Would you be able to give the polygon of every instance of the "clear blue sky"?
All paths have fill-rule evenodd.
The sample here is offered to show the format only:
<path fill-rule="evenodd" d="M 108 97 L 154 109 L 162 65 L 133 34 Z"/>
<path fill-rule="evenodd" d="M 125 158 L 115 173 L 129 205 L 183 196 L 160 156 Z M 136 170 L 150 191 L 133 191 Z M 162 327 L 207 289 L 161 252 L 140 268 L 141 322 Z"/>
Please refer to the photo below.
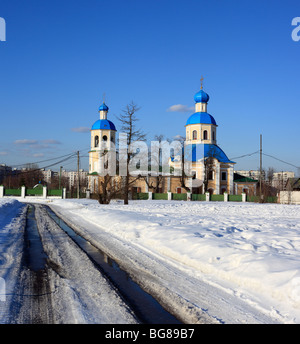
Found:
<path fill-rule="evenodd" d="M 263 152 L 300 167 L 300 43 L 292 40 L 292 19 L 300 16 L 300 1 L 254 0 L 250 1 L 234 0 L 187 0 L 53 0 L 49 1 L 33 0 L 0 0 L 0 16 L 6 20 L 6 42 L 0 42 L 0 163 L 14 165 L 51 159 L 80 150 L 82 156 L 87 156 L 90 143 L 90 132 L 78 132 L 78 128 L 90 128 L 98 118 L 98 108 L 105 92 L 105 100 L 110 109 L 108 115 L 118 128 L 119 124 L 115 116 L 132 100 L 140 106 L 139 125 L 147 132 L 149 141 L 157 134 L 163 134 L 168 138 L 185 134 L 185 123 L 192 111 L 172 112 L 167 110 L 173 105 L 180 104 L 188 108 L 195 106 L 193 96 L 200 88 L 200 77 L 204 76 L 204 89 L 210 96 L 208 112 L 213 115 L 218 125 L 218 144 L 231 159 L 259 150 L 259 137 L 263 134 Z M 236 169 L 258 169 L 260 157 L 256 154 L 247 158 L 237 159 Z M 277 171 L 297 169 L 263 155 L 263 168 L 273 166 Z M 55 171 L 62 164 L 67 170 L 76 166 L 74 159 L 52 167 Z M 81 158 L 81 168 L 88 169 L 87 158 Z M 49 165 L 53 161 L 39 163 L 40 167 Z"/>

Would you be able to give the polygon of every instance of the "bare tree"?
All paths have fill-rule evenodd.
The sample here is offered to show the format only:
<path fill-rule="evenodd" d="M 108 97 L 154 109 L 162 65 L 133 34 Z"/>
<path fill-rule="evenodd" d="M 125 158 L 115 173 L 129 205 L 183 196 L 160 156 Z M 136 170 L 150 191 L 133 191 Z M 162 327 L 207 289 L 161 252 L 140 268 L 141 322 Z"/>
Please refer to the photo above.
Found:
<path fill-rule="evenodd" d="M 124 204 L 128 205 L 129 195 L 129 187 L 132 181 L 130 183 L 129 166 L 130 162 L 134 154 L 129 148 L 134 141 L 145 141 L 147 135 L 141 131 L 142 130 L 137 128 L 136 124 L 139 119 L 138 119 L 136 114 L 140 109 L 133 101 L 126 106 L 122 113 L 118 118 L 122 125 L 121 130 L 123 133 L 127 135 L 127 151 L 125 159 L 126 169 L 126 174 L 124 178 L 124 189 L 123 187 Z M 138 178 L 141 176 L 137 177 Z"/>
<path fill-rule="evenodd" d="M 185 169 L 186 162 L 185 159 L 190 160 L 192 159 L 192 153 L 185 145 L 185 137 L 178 135 L 174 138 L 177 141 L 179 141 L 182 147 L 181 162 L 180 181 L 180 186 L 184 189 L 189 192 L 190 191 L 190 187 L 186 185 L 186 178 L 191 176 L 187 176 Z"/>
<path fill-rule="evenodd" d="M 11 175 L 6 176 L 3 182 L 3 185 L 7 187 L 20 187 L 24 185 L 25 186 L 29 188 L 33 187 L 43 181 L 43 176 L 41 171 L 38 166 L 39 165 L 33 164 L 26 164 L 24 168 L 21 170 L 12 171 Z"/>
<path fill-rule="evenodd" d="M 163 154 L 161 146 L 162 142 L 164 139 L 164 135 L 160 134 L 161 135 L 155 135 L 154 140 L 151 144 L 151 153 L 149 157 L 149 161 L 148 165 L 153 165 L 158 169 L 152 173 L 148 176 L 142 176 L 142 177 L 149 188 L 154 190 L 154 192 L 158 193 L 162 184 L 164 179 L 163 168 L 162 163 L 163 165 L 163 159 L 164 161 L 162 154 Z"/>

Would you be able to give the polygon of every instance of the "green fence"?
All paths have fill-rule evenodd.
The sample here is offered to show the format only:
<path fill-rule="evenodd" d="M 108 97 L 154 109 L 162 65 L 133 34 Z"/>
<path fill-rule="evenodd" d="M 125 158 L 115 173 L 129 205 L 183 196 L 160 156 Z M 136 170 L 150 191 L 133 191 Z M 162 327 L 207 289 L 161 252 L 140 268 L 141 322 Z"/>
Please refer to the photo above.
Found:
<path fill-rule="evenodd" d="M 5 187 L 4 191 L 4 195 L 7 196 L 21 196 L 21 189 L 6 189 Z"/>
<path fill-rule="evenodd" d="M 32 189 L 26 189 L 25 192 L 25 196 L 39 196 L 43 195 L 43 189 L 41 188 L 36 188 Z"/>
<path fill-rule="evenodd" d="M 166 193 L 153 193 L 152 195 L 152 199 L 155 200 L 168 200 L 168 194 Z"/>
<path fill-rule="evenodd" d="M 242 195 L 228 195 L 228 201 L 235 202 L 242 202 Z"/>
<path fill-rule="evenodd" d="M 224 201 L 224 195 L 216 195 L 214 194 L 210 196 L 210 200 L 213 201 Z"/>
<path fill-rule="evenodd" d="M 178 193 L 172 193 L 172 200 L 185 200 L 186 202 L 187 198 L 187 194 L 185 193 L 180 193 L 182 194 Z"/>
<path fill-rule="evenodd" d="M 136 200 L 148 200 L 149 196 L 149 194 L 147 193 L 137 193 L 133 195 L 133 199 Z"/>
<path fill-rule="evenodd" d="M 25 188 L 25 196 L 35 196 L 42 197 L 43 195 L 43 187 L 37 187 L 35 188 Z M 21 196 L 21 188 L 16 189 L 8 188 L 4 188 L 4 196 L 17 196 L 15 197 Z M 47 196 L 55 196 L 62 197 L 62 190 L 54 189 L 47 189 Z"/>
<path fill-rule="evenodd" d="M 205 201 L 206 199 L 206 195 L 204 194 L 192 194 L 192 198 L 191 196 L 192 201 Z"/>
<path fill-rule="evenodd" d="M 58 196 L 62 197 L 62 190 L 58 190 L 52 189 L 54 190 L 48 189 L 47 191 L 47 195 L 50 196 Z"/>

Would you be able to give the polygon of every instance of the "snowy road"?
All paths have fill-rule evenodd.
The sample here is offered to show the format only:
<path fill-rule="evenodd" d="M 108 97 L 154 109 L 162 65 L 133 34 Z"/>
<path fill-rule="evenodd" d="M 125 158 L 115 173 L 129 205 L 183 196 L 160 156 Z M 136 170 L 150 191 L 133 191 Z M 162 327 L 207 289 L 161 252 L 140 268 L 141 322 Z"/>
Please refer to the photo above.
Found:
<path fill-rule="evenodd" d="M 48 257 L 45 266 L 42 270 L 33 270 L 26 266 L 26 249 L 22 267 L 13 292 L 8 301 L 10 302 L 9 313 L 6 317 L 8 323 L 23 324 L 42 323 L 71 324 L 80 323 L 101 323 L 130 324 L 138 322 L 135 316 L 126 304 L 120 297 L 117 292 L 103 276 L 86 255 L 54 222 L 47 214 L 44 207 L 36 205 L 36 219 L 44 250 Z"/>
<path fill-rule="evenodd" d="M 24 248 L 23 263 L 11 301 L 9 323 L 22 324 L 57 324 L 61 323 L 110 324 L 167 323 L 172 325 L 181 323 L 167 312 L 149 295 L 143 291 L 112 261 L 83 238 L 78 235 L 44 205 L 30 204 L 27 211 L 27 218 L 24 236 L 25 243 Z M 107 268 L 114 263 L 114 269 Z M 112 271 L 111 276 L 107 271 Z"/>

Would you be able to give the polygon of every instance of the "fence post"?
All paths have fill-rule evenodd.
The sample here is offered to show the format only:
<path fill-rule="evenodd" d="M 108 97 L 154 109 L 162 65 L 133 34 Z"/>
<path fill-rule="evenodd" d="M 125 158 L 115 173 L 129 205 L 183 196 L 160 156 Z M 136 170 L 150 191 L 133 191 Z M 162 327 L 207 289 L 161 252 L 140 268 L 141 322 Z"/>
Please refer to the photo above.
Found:
<path fill-rule="evenodd" d="M 224 192 L 224 202 L 228 202 L 228 193 L 226 192 Z"/>
<path fill-rule="evenodd" d="M 246 193 L 242 193 L 242 202 L 246 202 Z"/>
<path fill-rule="evenodd" d="M 63 188 L 62 192 L 63 190 L 62 195 L 62 199 L 66 199 L 66 188 Z"/>
<path fill-rule="evenodd" d="M 168 196 L 168 200 L 172 200 L 172 193 L 171 192 L 167 192 Z"/>
<path fill-rule="evenodd" d="M 24 198 L 25 198 L 26 192 L 26 188 L 27 187 L 23 186 L 21 188 L 21 197 Z"/>
<path fill-rule="evenodd" d="M 210 201 L 210 193 L 208 192 L 206 192 L 205 196 L 206 194 L 206 201 Z"/>
<path fill-rule="evenodd" d="M 89 199 L 90 199 L 90 191 L 88 188 L 86 191 L 86 198 Z"/>
<path fill-rule="evenodd" d="M 191 192 L 187 192 L 187 201 L 191 201 Z"/>
<path fill-rule="evenodd" d="M 43 186 L 43 198 L 47 198 L 47 187 L 45 186 Z"/>
<path fill-rule="evenodd" d="M 152 200 L 152 192 L 149 191 L 148 194 L 148 200 Z"/>
<path fill-rule="evenodd" d="M 4 187 L 2 184 L 0 187 L 0 198 L 3 198 L 4 196 Z"/>

